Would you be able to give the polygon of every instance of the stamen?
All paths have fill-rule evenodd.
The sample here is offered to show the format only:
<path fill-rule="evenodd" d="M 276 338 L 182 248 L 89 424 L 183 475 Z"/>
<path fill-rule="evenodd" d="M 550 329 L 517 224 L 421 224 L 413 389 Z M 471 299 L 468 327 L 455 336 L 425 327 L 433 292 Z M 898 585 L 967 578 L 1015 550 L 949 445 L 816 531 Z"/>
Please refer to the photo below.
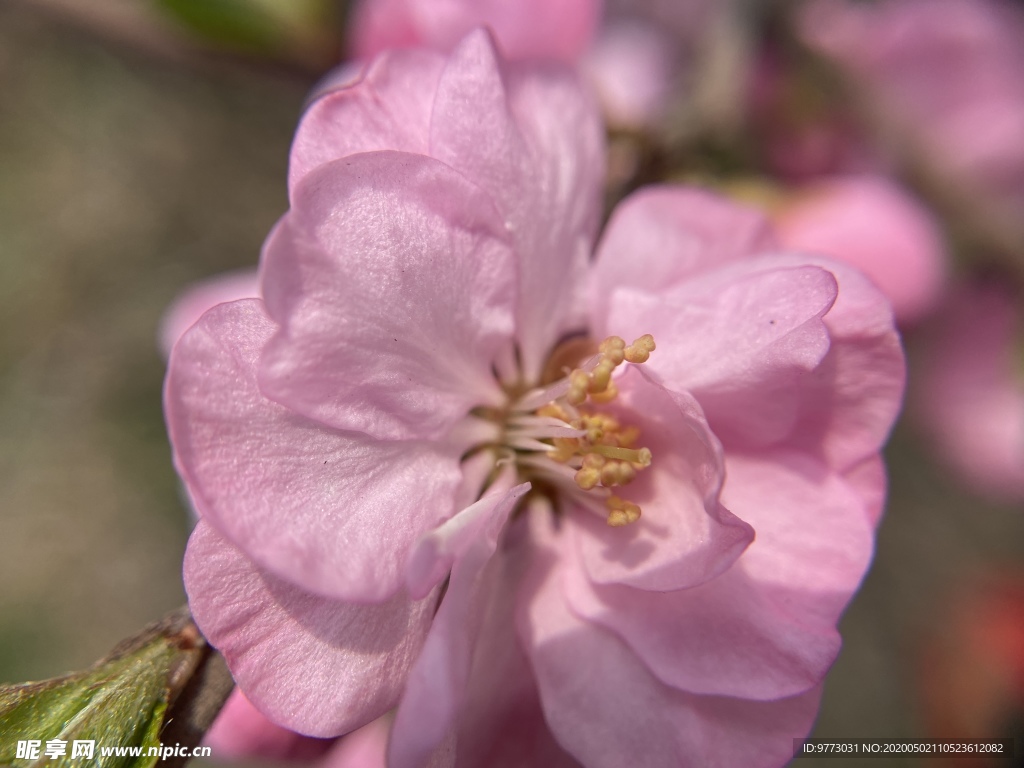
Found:
<path fill-rule="evenodd" d="M 600 469 L 584 466 L 575 473 L 574 480 L 577 486 L 585 491 L 593 490 L 602 479 L 602 474 Z"/>
<path fill-rule="evenodd" d="M 616 366 L 622 362 L 624 358 L 625 344 L 624 340 L 617 336 L 612 336 L 605 339 L 599 346 L 599 352 L 609 359 L 613 361 Z"/>
<path fill-rule="evenodd" d="M 609 526 L 616 527 L 621 527 L 635 522 L 641 517 L 641 511 L 639 506 L 631 502 L 624 500 L 617 496 L 612 495 L 604 502 L 609 511 L 608 512 L 607 522 Z"/>
<path fill-rule="evenodd" d="M 527 478 L 532 476 L 554 486 L 588 508 L 607 510 L 607 524 L 617 527 L 627 525 L 639 519 L 641 511 L 639 506 L 611 493 L 610 489 L 627 485 L 652 463 L 651 450 L 637 446 L 641 431 L 632 425 L 622 426 L 614 416 L 599 410 L 599 406 L 613 401 L 619 395 L 613 374 L 622 363 L 641 364 L 647 361 L 655 346 L 653 337 L 647 333 L 628 346 L 621 337 L 609 336 L 598 347 L 598 353 L 570 371 L 561 379 L 525 393 L 500 412 L 480 411 L 477 415 L 502 424 L 502 433 L 494 448 L 507 450 L 498 464 L 513 460 Z"/>
<path fill-rule="evenodd" d="M 600 475 L 601 484 L 605 487 L 611 487 L 625 485 L 631 482 L 636 476 L 636 471 L 631 464 L 620 461 L 612 461 L 607 463 L 601 468 Z"/>
<path fill-rule="evenodd" d="M 575 405 L 579 405 L 585 402 L 587 398 L 587 394 L 590 384 L 590 375 L 586 372 L 580 369 L 576 369 L 569 375 L 569 388 L 565 396 L 568 403 Z"/>
<path fill-rule="evenodd" d="M 651 352 L 655 350 L 655 343 L 652 334 L 647 334 L 635 340 L 632 345 L 625 349 L 625 359 L 629 362 L 635 364 L 640 364 L 647 361 Z"/>

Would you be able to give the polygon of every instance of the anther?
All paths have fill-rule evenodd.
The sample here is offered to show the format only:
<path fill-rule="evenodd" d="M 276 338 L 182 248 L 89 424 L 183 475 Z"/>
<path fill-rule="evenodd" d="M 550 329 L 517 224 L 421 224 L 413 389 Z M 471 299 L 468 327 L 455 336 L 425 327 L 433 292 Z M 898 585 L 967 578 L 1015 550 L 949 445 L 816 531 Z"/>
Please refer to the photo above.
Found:
<path fill-rule="evenodd" d="M 590 395 L 590 399 L 597 404 L 604 404 L 610 402 L 616 398 L 618 394 L 618 389 L 614 382 L 615 381 L 610 381 L 606 387 L 601 392 L 595 392 Z"/>
<path fill-rule="evenodd" d="M 598 469 L 590 467 L 583 467 L 576 472 L 574 476 L 574 480 L 577 486 L 585 491 L 592 490 L 602 478 L 602 471 Z"/>
<path fill-rule="evenodd" d="M 569 415 L 556 403 L 552 402 L 543 406 L 535 412 L 538 416 L 555 418 L 567 422 L 569 421 Z"/>
<path fill-rule="evenodd" d="M 624 353 L 625 360 L 634 364 L 640 364 L 647 361 L 652 351 L 656 348 L 653 336 L 650 334 L 646 334 L 635 340 L 630 346 L 625 348 Z"/>
<path fill-rule="evenodd" d="M 586 401 L 590 378 L 588 373 L 580 369 L 576 369 L 570 375 L 570 386 L 565 396 L 568 403 L 575 406 L 580 405 Z"/>
<path fill-rule="evenodd" d="M 641 516 L 640 506 L 612 494 L 611 490 L 631 483 L 643 469 L 651 465 L 652 455 L 650 449 L 635 447 L 640 440 L 640 430 L 633 425 L 623 426 L 612 415 L 598 411 L 595 407 L 613 401 L 619 395 L 613 372 L 623 363 L 639 364 L 647 361 L 655 346 L 653 337 L 647 333 L 628 346 L 621 337 L 609 336 L 599 345 L 598 354 L 546 388 L 525 393 L 513 406 L 505 442 L 516 450 L 523 465 L 546 471 L 559 482 L 572 481 L 579 491 L 596 493 L 605 498 L 608 525 L 619 527 L 636 522 Z M 548 447 L 544 459 L 531 453 L 542 449 Z"/>
<path fill-rule="evenodd" d="M 624 359 L 625 342 L 621 337 L 615 336 L 610 336 L 603 341 L 599 346 L 599 352 L 607 358 L 612 361 L 615 366 L 619 365 Z"/>
<path fill-rule="evenodd" d="M 605 503 L 609 510 L 607 520 L 608 525 L 614 527 L 621 527 L 635 522 L 641 517 L 641 511 L 639 506 L 631 502 L 625 500 L 613 495 L 606 499 Z"/>
<path fill-rule="evenodd" d="M 610 487 L 627 484 L 635 478 L 636 472 L 632 465 L 626 462 L 615 460 L 606 462 L 600 471 L 600 478 L 602 486 L 606 487 Z"/>

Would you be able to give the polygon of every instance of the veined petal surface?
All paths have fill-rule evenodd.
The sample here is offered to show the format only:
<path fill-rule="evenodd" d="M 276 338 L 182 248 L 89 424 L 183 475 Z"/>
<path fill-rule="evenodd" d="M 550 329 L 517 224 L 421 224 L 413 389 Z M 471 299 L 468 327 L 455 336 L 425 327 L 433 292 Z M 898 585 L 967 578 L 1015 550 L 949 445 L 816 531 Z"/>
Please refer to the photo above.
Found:
<path fill-rule="evenodd" d="M 419 537 L 452 514 L 452 498 L 461 478 L 458 465 L 460 447 L 411 441 L 380 442 L 358 433 L 338 431 L 303 417 L 263 397 L 255 381 L 258 357 L 276 329 L 259 300 L 244 300 L 211 309 L 175 346 L 166 386 L 165 405 L 177 465 L 200 515 L 257 563 L 286 580 L 317 595 L 356 601 L 380 601 L 392 596 L 403 587 L 404 556 Z"/>
<path fill-rule="evenodd" d="M 336 428 L 359 431 L 383 439 L 441 439 L 477 405 L 500 405 L 504 397 L 491 368 L 500 351 L 512 343 L 517 295 L 515 255 L 508 246 L 503 223 L 486 194 L 451 168 L 424 156 L 393 152 L 363 153 L 330 163 L 309 174 L 295 191 L 292 210 L 280 223 L 265 248 L 262 270 L 263 290 L 269 313 L 282 327 L 266 347 L 261 361 L 260 388 L 268 396 L 298 412 Z"/>
<path fill-rule="evenodd" d="M 202 632 L 225 657 L 237 682 L 252 702 L 273 721 L 304 734 L 323 737 L 349 732 L 381 715 L 396 703 L 405 677 L 422 644 L 433 612 L 434 599 L 414 601 L 401 594 L 378 605 L 362 605 L 318 597 L 259 568 L 204 521 L 200 521 L 190 540 L 185 559 L 184 574 L 191 610 Z"/>
<path fill-rule="evenodd" d="M 566 69 L 554 68 L 503 66 L 486 31 L 473 32 L 456 48 L 439 82 L 432 118 L 430 153 L 465 174 L 490 194 L 504 218 L 519 258 L 520 284 L 517 333 L 523 370 L 527 380 L 536 380 L 551 347 L 563 333 L 583 327 L 587 267 L 600 212 L 600 191 L 604 170 L 604 142 L 597 111 L 574 76 Z"/>
<path fill-rule="evenodd" d="M 652 466 L 638 472 L 636 480 L 618 491 L 622 497 L 639 505 L 643 511 L 640 520 L 623 528 L 611 528 L 603 516 L 584 509 L 574 510 L 572 532 L 589 577 L 599 583 L 614 583 L 661 591 L 692 586 L 714 577 L 730 566 L 754 537 L 754 531 L 718 502 L 723 474 L 721 447 L 709 430 L 697 403 L 688 395 L 668 391 L 636 369 L 630 369 L 615 380 L 621 393 L 610 410 L 624 422 L 640 429 L 640 442 L 652 452 Z"/>

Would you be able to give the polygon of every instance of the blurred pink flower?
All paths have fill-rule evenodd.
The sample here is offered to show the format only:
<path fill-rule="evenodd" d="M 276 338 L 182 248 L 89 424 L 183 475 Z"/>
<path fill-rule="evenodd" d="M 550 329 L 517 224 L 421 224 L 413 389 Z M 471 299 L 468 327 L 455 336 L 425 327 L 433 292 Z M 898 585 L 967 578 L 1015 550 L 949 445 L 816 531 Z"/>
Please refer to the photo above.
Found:
<path fill-rule="evenodd" d="M 646 19 L 622 19 L 603 26 L 598 36 L 582 60 L 582 65 L 596 93 L 606 120 L 615 127 L 637 127 L 657 118 L 667 107 L 678 61 L 671 37 Z"/>
<path fill-rule="evenodd" d="M 490 27 L 503 54 L 510 59 L 558 60 L 580 66 L 596 93 L 607 120 L 616 127 L 638 128 L 660 118 L 716 8 L 710 0 L 523 0 L 516 2 L 491 0 L 365 0 L 355 3 L 350 38 L 353 55 L 365 60 L 390 48 L 424 46 L 448 53 L 467 32 L 483 24 Z"/>
<path fill-rule="evenodd" d="M 353 4 L 351 47 L 355 57 L 368 61 L 387 49 L 422 47 L 448 52 L 471 30 L 482 25 L 490 26 L 503 54 L 510 59 L 554 59 L 570 63 L 578 59 L 591 42 L 600 19 L 602 0 L 519 0 L 511 3 L 506 0 L 366 0 Z"/>
<path fill-rule="evenodd" d="M 386 764 L 386 751 L 391 717 L 384 716 L 337 740 L 332 748 L 318 764 L 318 768 L 384 768 Z"/>
<path fill-rule="evenodd" d="M 305 736 L 275 724 L 252 705 L 237 687 L 232 693 L 203 739 L 203 744 L 210 747 L 219 761 L 241 761 L 254 759 L 299 763 L 320 768 L 383 768 L 390 720 L 386 715 L 338 739 L 321 739 Z"/>
<path fill-rule="evenodd" d="M 823 176 L 885 172 L 887 164 L 868 140 L 854 115 L 821 98 L 817 89 L 806 82 L 807 70 L 794 63 L 786 50 L 767 41 L 763 41 L 748 75 L 747 104 L 752 133 L 757 142 L 765 164 L 772 174 L 795 184 Z"/>
<path fill-rule="evenodd" d="M 252 702 L 276 722 L 318 737 L 350 732 L 396 707 L 388 748 L 388 765 L 589 765 L 781 765 L 814 721 L 823 677 L 840 647 L 835 625 L 868 565 L 885 490 L 880 450 L 898 410 L 904 362 L 887 301 L 860 273 L 840 263 L 778 253 L 764 220 L 709 194 L 673 187 L 643 190 L 618 207 L 591 262 L 603 175 L 602 127 L 574 78 L 559 69 L 501 62 L 487 33 L 474 32 L 449 57 L 419 50 L 385 53 L 353 87 L 328 93 L 306 112 L 293 145 L 289 181 L 291 208 L 267 240 L 261 266 L 262 299 L 219 305 L 188 331 L 172 352 L 165 402 L 176 463 L 202 516 L 186 553 L 185 579 L 194 616 Z"/>
<path fill-rule="evenodd" d="M 252 705 L 240 690 L 235 688 L 211 727 L 204 736 L 203 743 L 212 748 L 212 753 L 220 760 L 238 760 L 255 757 L 266 759 L 309 762 L 324 755 L 333 743 L 327 740 L 311 738 L 284 728 L 270 721 Z"/>
<path fill-rule="evenodd" d="M 970 191 L 1019 212 L 1024 208 L 1024 58 L 1024 14 L 1012 4 L 995 0 L 887 0 L 870 4 L 836 0 L 819 0 L 808 5 L 801 26 L 806 39 L 856 77 L 881 109 L 913 137 L 913 149 L 923 152 L 934 166 L 950 174 Z"/>
<path fill-rule="evenodd" d="M 1020 354 L 1022 319 L 1010 293 L 1000 285 L 965 286 L 946 305 L 934 328 L 930 346 L 922 356 L 918 389 L 919 415 L 943 456 L 975 490 L 995 498 L 1010 500 L 1024 499 L 1024 374 L 1020 369 Z"/>
<path fill-rule="evenodd" d="M 853 265 L 870 277 L 892 302 L 897 319 L 902 323 L 915 323 L 933 309 L 940 298 L 947 278 L 948 260 L 938 223 L 931 212 L 906 191 L 884 176 L 827 177 L 800 189 L 793 201 L 783 206 L 776 218 L 780 241 L 785 248 L 823 254 Z"/>

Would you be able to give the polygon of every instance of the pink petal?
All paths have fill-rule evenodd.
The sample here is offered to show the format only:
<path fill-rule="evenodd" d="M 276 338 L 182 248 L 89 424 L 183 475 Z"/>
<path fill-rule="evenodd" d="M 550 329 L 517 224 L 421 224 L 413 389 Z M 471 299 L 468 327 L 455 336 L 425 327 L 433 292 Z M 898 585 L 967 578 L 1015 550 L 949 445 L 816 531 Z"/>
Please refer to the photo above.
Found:
<path fill-rule="evenodd" d="M 869 521 L 873 527 L 877 528 L 884 510 L 888 487 L 888 478 L 885 463 L 882 456 L 877 453 L 865 459 L 860 463 L 851 467 L 843 473 L 843 478 L 859 495 L 865 507 Z"/>
<path fill-rule="evenodd" d="M 803 383 L 828 352 L 830 340 L 822 318 L 835 301 L 837 287 L 833 275 L 815 266 L 789 266 L 767 257 L 740 262 L 679 285 L 674 290 L 658 295 L 620 289 L 613 297 L 607 325 L 609 331 L 629 339 L 651 332 L 659 345 L 646 366 L 673 390 L 689 390 L 699 401 L 713 429 L 726 445 L 756 446 L 770 444 L 791 433 L 800 409 Z"/>
<path fill-rule="evenodd" d="M 517 597 L 525 573 L 534 555 L 530 529 L 535 524 L 550 525 L 550 510 L 533 508 L 507 526 L 494 561 L 487 611 L 476 642 L 475 658 L 457 733 L 457 764 L 493 768 L 522 768 L 526 766 L 542 766 L 546 768 L 579 768 L 579 764 L 566 753 L 554 739 L 544 718 L 532 669 L 518 640 L 515 616 Z"/>
<path fill-rule="evenodd" d="M 636 426 L 641 430 L 640 444 L 650 449 L 654 457 L 651 466 L 639 472 L 636 480 L 621 490 L 620 495 L 642 507 L 641 520 L 623 528 L 611 528 L 603 517 L 583 509 L 574 510 L 571 529 L 589 577 L 600 584 L 614 583 L 661 591 L 692 586 L 718 575 L 736 559 L 753 538 L 753 531 L 717 502 L 723 474 L 721 448 L 709 429 L 698 406 L 689 395 L 669 392 L 632 367 L 615 380 L 621 393 L 610 409 L 622 424 Z"/>
<path fill-rule="evenodd" d="M 738 259 L 774 249 L 776 244 L 768 221 L 762 214 L 700 189 L 675 186 L 648 186 L 629 196 L 616 207 L 602 235 L 592 273 L 591 326 L 599 338 L 607 335 L 605 315 L 611 303 L 612 294 L 619 288 L 635 288 L 651 293 L 661 293 L 705 271 L 717 269 Z"/>
<path fill-rule="evenodd" d="M 390 47 L 409 45 L 423 45 L 442 50 L 451 50 L 469 31 L 485 24 L 492 29 L 504 53 L 512 59 L 559 59 L 572 63 L 579 57 L 590 42 L 600 17 L 601 7 L 599 0 L 523 0 L 513 3 L 502 0 L 364 0 L 357 8 L 354 20 L 353 43 L 358 56 L 367 57 Z"/>
<path fill-rule="evenodd" d="M 872 527 L 860 494 L 813 459 L 797 455 L 777 454 L 754 458 L 732 457 L 727 460 L 728 476 L 724 495 L 731 509 L 758 532 L 754 541 L 729 571 L 694 588 L 662 593 L 590 584 L 580 567 L 565 566 L 566 600 L 582 619 L 601 625 L 622 638 L 658 679 L 669 686 L 695 693 L 768 700 L 797 695 L 821 683 L 841 647 L 836 622 L 867 569 L 872 553 Z"/>
<path fill-rule="evenodd" d="M 247 758 L 309 760 L 317 758 L 325 752 L 332 742 L 311 738 L 281 727 L 270 721 L 249 702 L 240 689 L 235 688 L 210 728 L 203 737 L 203 744 L 210 747 L 213 753 L 223 760 L 239 760 Z"/>
<path fill-rule="evenodd" d="M 491 365 L 501 348 L 511 344 L 516 300 L 516 261 L 505 240 L 504 225 L 486 194 L 451 169 L 427 157 L 391 152 L 359 154 L 321 167 L 306 176 L 293 193 L 293 208 L 267 241 L 263 265 L 263 288 L 269 314 L 282 325 L 261 359 L 260 388 L 267 396 L 303 414 L 333 426 L 387 439 L 440 439 L 475 406 L 504 403 L 505 396 L 495 379 Z"/>
<path fill-rule="evenodd" d="M 813 374 L 801 382 L 800 413 L 785 443 L 795 449 L 823 456 L 831 467 L 844 471 L 877 454 L 886 441 L 902 404 L 906 375 L 905 357 L 888 300 L 862 273 L 846 264 L 816 256 L 780 255 L 771 258 L 776 262 L 792 266 L 813 264 L 828 270 L 839 283 L 838 299 L 823 319 L 831 341 L 828 353 Z"/>
<path fill-rule="evenodd" d="M 457 721 L 466 696 L 468 681 L 475 656 L 475 643 L 486 610 L 493 579 L 486 571 L 497 546 L 499 532 L 519 498 L 529 490 L 529 484 L 521 484 L 506 492 L 497 491 L 484 498 L 485 506 L 475 505 L 454 518 L 469 517 L 457 530 L 449 531 L 451 521 L 423 539 L 410 563 L 410 569 L 435 573 L 451 565 L 451 573 L 447 588 L 417 662 L 410 671 L 407 685 L 395 717 L 389 749 L 389 768 L 417 768 L 426 763 L 437 751 L 454 742 Z M 419 561 L 435 560 L 435 568 L 419 566 Z M 425 580 L 421 577 L 415 580 L 424 587 L 440 579 Z"/>
<path fill-rule="evenodd" d="M 327 72 L 314 84 L 307 94 L 306 99 L 306 105 L 310 106 L 324 96 L 336 90 L 353 86 L 363 79 L 368 68 L 363 62 L 355 61 L 345 61 Z M 327 146 L 321 145 L 322 150 L 329 150 Z"/>
<path fill-rule="evenodd" d="M 424 444 L 416 441 L 378 442 L 360 434 L 339 432 L 307 420 L 264 398 L 256 387 L 256 363 L 263 346 L 276 330 L 257 299 L 218 306 L 206 314 L 180 341 L 172 355 L 165 393 L 165 408 L 177 466 L 201 515 L 261 566 L 314 593 L 341 599 L 381 601 L 401 590 L 405 555 L 420 536 L 453 513 L 452 500 L 460 479 L 458 460 L 461 447 Z"/>
<path fill-rule="evenodd" d="M 821 691 L 818 687 L 794 697 L 766 702 L 727 697 L 695 695 L 664 684 L 654 677 L 626 644 L 611 633 L 574 615 L 562 596 L 562 569 L 568 566 L 565 560 L 535 568 L 523 596 L 518 620 L 539 685 L 545 716 L 559 742 L 588 768 L 618 768 L 625 765 L 647 768 L 728 768 L 784 765 L 793 754 L 793 739 L 807 736 L 815 718 Z"/>
<path fill-rule="evenodd" d="M 360 605 L 319 597 L 294 586 L 261 569 L 213 530 L 205 521 L 200 521 L 190 538 L 183 573 L 193 616 L 205 636 L 224 656 L 238 684 L 252 702 L 273 721 L 310 736 L 332 736 L 351 731 L 384 713 L 395 704 L 407 673 L 429 627 L 434 605 L 432 598 L 415 602 L 402 595 L 380 605 Z"/>
<path fill-rule="evenodd" d="M 317 768 L 386 768 L 386 750 L 391 718 L 385 715 L 338 740 L 335 746 L 318 765 Z"/>
<path fill-rule="evenodd" d="M 948 267 L 946 254 L 936 219 L 922 204 L 894 183 L 880 176 L 829 178 L 804 190 L 779 216 L 779 236 L 786 250 L 814 252 L 845 262 L 863 271 L 890 299 L 898 319 L 906 324 L 917 321 L 932 309 L 940 297 Z"/>
<path fill-rule="evenodd" d="M 437 82 L 445 62 L 444 57 L 432 51 L 390 51 L 374 61 L 350 87 L 330 91 L 308 108 L 299 125 L 292 146 L 289 169 L 289 190 L 291 195 L 300 181 L 310 172 L 321 165 L 358 153 L 386 150 L 428 154 L 430 118 Z"/>
<path fill-rule="evenodd" d="M 597 112 L 574 77 L 566 70 L 509 67 L 503 70 L 490 37 L 482 30 L 469 35 L 453 53 L 438 86 L 431 129 L 431 154 L 460 171 L 491 195 L 505 220 L 519 256 L 520 294 L 518 310 L 518 337 L 521 360 L 527 380 L 536 380 L 552 344 L 567 331 L 583 326 L 584 279 L 600 210 L 600 193 L 604 169 L 603 134 Z"/>
<path fill-rule="evenodd" d="M 869 566 L 873 551 L 873 521 L 865 512 L 881 488 L 867 494 L 867 478 L 862 477 L 855 486 L 836 475 L 817 458 L 780 449 L 757 456 L 727 456 L 727 480 L 722 499 L 757 531 L 756 546 L 751 546 L 738 563 L 753 579 L 772 589 L 780 604 L 801 613 L 804 625 L 834 626 Z"/>
<path fill-rule="evenodd" d="M 522 483 L 510 489 L 511 482 L 496 482 L 484 497 L 467 508 L 456 514 L 437 528 L 422 537 L 410 554 L 407 566 L 407 586 L 410 594 L 417 598 L 426 595 L 448 575 L 454 563 L 466 553 L 480 546 L 482 542 L 496 541 L 498 532 L 515 503 L 530 489 L 530 483 Z"/>
<path fill-rule="evenodd" d="M 161 351 L 165 358 L 169 357 L 174 344 L 207 310 L 219 304 L 246 298 L 255 298 L 259 296 L 259 285 L 256 271 L 247 269 L 222 274 L 192 285 L 172 303 L 161 320 L 158 336 Z"/>

